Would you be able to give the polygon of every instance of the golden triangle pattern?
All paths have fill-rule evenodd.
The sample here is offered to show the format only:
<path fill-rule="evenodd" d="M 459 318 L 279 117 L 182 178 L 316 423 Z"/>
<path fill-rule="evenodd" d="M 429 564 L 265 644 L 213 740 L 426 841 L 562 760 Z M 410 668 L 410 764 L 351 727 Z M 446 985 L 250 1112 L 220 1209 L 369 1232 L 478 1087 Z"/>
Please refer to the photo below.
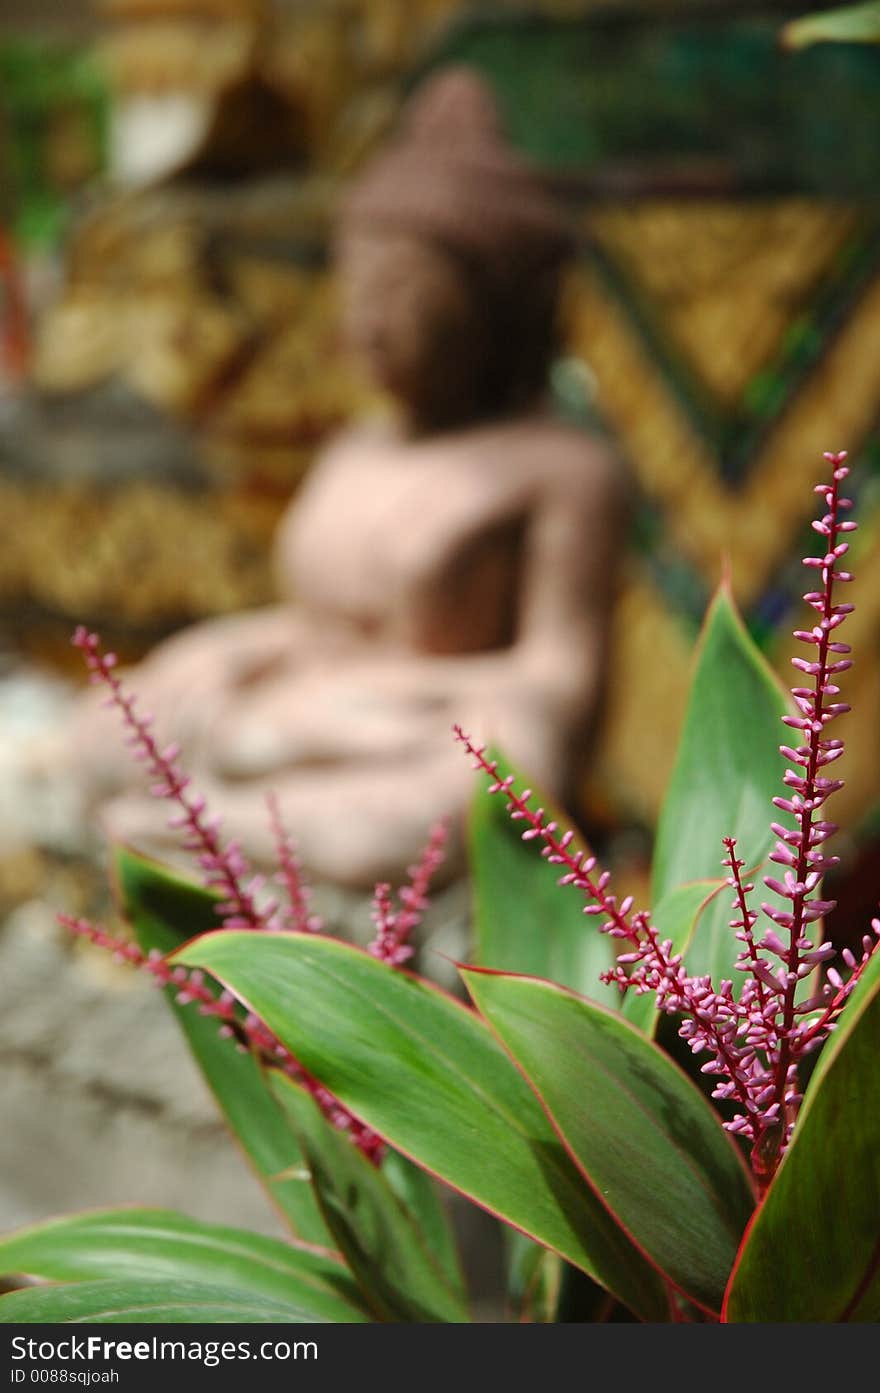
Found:
<path fill-rule="evenodd" d="M 755 604 L 793 550 L 798 532 L 807 522 L 815 463 L 825 448 L 848 447 L 855 455 L 873 433 L 880 418 L 880 274 L 866 281 L 827 341 L 823 353 L 767 425 L 742 484 L 733 488 L 722 478 L 715 453 L 653 353 L 638 321 L 596 268 L 586 266 L 571 288 L 572 348 L 589 364 L 597 383 L 598 406 L 617 437 L 633 471 L 636 484 L 659 512 L 664 543 L 711 587 L 717 581 L 723 556 L 729 559 L 737 599 L 745 609 Z M 656 818 L 669 773 L 688 688 L 693 628 L 653 581 L 647 558 L 632 556 L 620 602 L 610 677 L 614 696 L 589 784 L 590 802 L 651 823 Z M 880 627 L 880 547 L 876 524 L 861 531 L 863 553 L 856 560 L 862 662 L 854 673 L 863 719 L 853 739 L 863 756 L 847 773 L 847 817 L 855 821 L 873 802 L 880 763 L 880 728 L 876 721 L 880 677 L 876 637 Z M 815 217 L 802 202 L 811 235 L 791 236 L 790 253 L 806 263 L 787 277 L 789 312 L 794 313 L 828 272 L 840 245 L 832 228 L 842 214 L 835 205 L 817 205 Z M 693 305 L 680 311 L 703 335 L 694 359 L 705 365 L 724 330 L 720 310 L 702 317 Z M 671 288 L 675 276 L 687 277 L 687 241 L 660 225 L 652 254 L 669 258 L 677 245 L 679 266 L 662 272 Z M 729 219 L 718 214 L 714 272 L 723 274 L 723 243 L 738 227 L 738 205 L 732 204 Z M 761 355 L 775 352 L 785 327 L 775 320 L 776 343 L 749 344 L 733 330 L 752 372 Z M 763 220 L 747 208 L 741 222 L 747 255 L 762 259 L 756 237 Z M 618 256 L 612 238 L 622 225 L 628 238 L 633 224 L 604 213 L 605 254 Z M 789 650 L 787 634 L 770 643 L 770 660 L 785 674 Z M 748 375 L 744 364 L 739 376 L 724 378 L 731 393 Z M 776 265 L 779 243 L 766 253 L 766 265 Z M 685 227 L 696 210 L 678 205 Z M 664 220 L 677 210 L 664 207 Z M 736 320 L 732 301 L 726 311 Z"/>
<path fill-rule="evenodd" d="M 616 432 L 645 494 L 662 512 L 671 542 L 711 585 L 717 577 L 721 556 L 730 556 L 735 587 L 744 605 L 756 600 L 805 517 L 814 462 L 829 441 L 844 441 L 854 454 L 875 426 L 880 409 L 880 275 L 870 283 L 815 369 L 794 393 L 764 438 L 743 487 L 731 489 L 720 476 L 714 452 L 699 433 L 654 362 L 635 325 L 595 272 L 585 271 L 575 291 L 573 348 L 589 363 L 598 384 L 598 405 Z"/>
<path fill-rule="evenodd" d="M 588 217 L 589 233 L 623 275 L 661 331 L 682 354 L 695 378 L 726 409 L 735 409 L 752 378 L 776 356 L 793 321 L 823 283 L 833 277 L 840 254 L 859 222 L 856 209 L 800 198 L 776 198 L 744 203 L 718 199 L 689 202 L 661 200 L 597 210 Z"/>

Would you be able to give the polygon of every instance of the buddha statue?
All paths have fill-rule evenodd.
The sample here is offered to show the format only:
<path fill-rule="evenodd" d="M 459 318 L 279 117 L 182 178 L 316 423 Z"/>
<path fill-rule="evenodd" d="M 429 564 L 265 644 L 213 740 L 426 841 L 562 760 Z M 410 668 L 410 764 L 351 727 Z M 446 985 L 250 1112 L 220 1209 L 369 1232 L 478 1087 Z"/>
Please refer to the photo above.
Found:
<path fill-rule="evenodd" d="M 324 448 L 281 523 L 275 546 L 280 605 L 196 625 L 160 645 L 129 677 L 163 739 L 180 742 L 186 766 L 225 826 L 259 864 L 273 859 L 265 796 L 273 791 L 305 865 L 315 878 L 357 888 L 403 876 L 438 817 L 451 820 L 449 875 L 460 869 L 465 809 L 474 791 L 473 772 L 451 734 L 453 722 L 499 748 L 563 803 L 571 801 L 600 707 L 624 486 L 608 444 L 554 418 L 547 401 L 547 374 L 555 352 L 561 277 L 572 246 L 564 218 L 529 167 L 505 142 L 492 99 L 478 76 L 453 68 L 427 81 L 411 101 L 398 135 L 355 180 L 340 210 L 336 249 L 346 339 L 376 385 L 396 402 L 396 413 L 354 424 Z M 82 709 L 76 747 L 109 834 L 161 855 L 172 836 L 165 828 L 167 810 L 149 798 L 92 709 Z"/>

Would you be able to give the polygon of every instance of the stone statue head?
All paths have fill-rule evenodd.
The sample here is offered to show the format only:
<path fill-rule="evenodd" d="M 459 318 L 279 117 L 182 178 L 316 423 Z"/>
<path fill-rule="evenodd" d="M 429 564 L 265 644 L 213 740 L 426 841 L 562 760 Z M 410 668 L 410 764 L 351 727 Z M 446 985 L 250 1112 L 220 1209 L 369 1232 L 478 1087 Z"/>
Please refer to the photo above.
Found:
<path fill-rule="evenodd" d="M 347 338 L 376 383 L 400 400 L 415 430 L 442 430 L 525 410 L 540 397 L 555 348 L 561 272 L 573 243 L 563 214 L 544 190 L 537 175 L 505 140 L 494 102 L 484 82 L 469 68 L 447 69 L 424 84 L 407 107 L 399 134 L 357 177 L 342 206 L 337 242 Z"/>

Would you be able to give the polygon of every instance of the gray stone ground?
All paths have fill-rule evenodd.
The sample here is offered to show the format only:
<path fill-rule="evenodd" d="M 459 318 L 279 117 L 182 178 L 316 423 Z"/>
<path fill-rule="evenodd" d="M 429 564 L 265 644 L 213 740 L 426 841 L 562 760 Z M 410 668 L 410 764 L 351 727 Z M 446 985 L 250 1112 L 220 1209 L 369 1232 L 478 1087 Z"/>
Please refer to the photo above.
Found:
<path fill-rule="evenodd" d="M 54 926 L 50 908 L 32 900 L 9 917 L 0 939 L 0 1074 L 2 1093 L 2 1126 L 0 1130 L 0 1228 L 5 1229 L 74 1209 L 131 1203 L 177 1208 L 194 1216 L 274 1232 L 278 1229 L 272 1210 L 219 1119 L 215 1105 L 190 1057 L 161 995 L 146 981 L 107 966 L 94 952 L 71 952 Z"/>
<path fill-rule="evenodd" d="M 214 1103 L 159 992 L 149 982 L 88 946 L 72 948 L 45 901 L 31 900 L 9 915 L 0 937 L 0 1230 L 72 1209 L 134 1202 L 178 1208 L 194 1216 L 272 1231 L 277 1228 L 271 1208 L 220 1120 Z M 432 942 L 455 953 L 449 919 L 431 935 Z M 368 921 L 368 906 L 359 904 L 348 925 L 361 937 Z"/>

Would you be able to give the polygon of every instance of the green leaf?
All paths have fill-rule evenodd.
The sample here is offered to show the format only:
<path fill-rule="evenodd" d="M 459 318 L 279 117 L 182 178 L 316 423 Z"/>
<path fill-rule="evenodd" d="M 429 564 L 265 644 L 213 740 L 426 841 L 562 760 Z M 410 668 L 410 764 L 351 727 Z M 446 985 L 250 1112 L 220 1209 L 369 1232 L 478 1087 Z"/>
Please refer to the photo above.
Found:
<path fill-rule="evenodd" d="M 362 1322 L 368 1318 L 356 1286 L 347 1270 L 332 1256 L 245 1231 L 198 1222 L 171 1210 L 124 1209 L 92 1212 L 53 1220 L 13 1233 L 0 1240 L 0 1273 L 25 1275 L 54 1282 L 110 1280 L 120 1283 L 182 1281 L 229 1288 L 247 1299 L 256 1298 L 289 1305 L 304 1313 L 302 1318 L 340 1322 Z"/>
<path fill-rule="evenodd" d="M 431 1176 L 399 1153 L 389 1148 L 382 1161 L 381 1170 L 384 1178 L 416 1222 L 429 1251 L 438 1263 L 451 1289 L 462 1301 L 466 1301 L 466 1289 L 455 1237 L 449 1217 L 438 1193 L 438 1185 Z"/>
<path fill-rule="evenodd" d="M 469 861 L 472 877 L 476 961 L 483 966 L 550 978 L 613 1007 L 619 994 L 598 979 L 613 961 L 608 939 L 596 931 L 595 924 L 583 916 L 585 897 L 573 888 L 557 885 L 563 869 L 549 864 L 536 844 L 522 842 L 522 823 L 510 821 L 503 795 L 489 795 L 484 787 L 477 789 L 471 805 L 469 819 Z M 563 829 L 570 822 L 539 789 L 530 801 L 533 807 L 543 806 Z M 495 751 L 501 778 L 513 773 L 518 791 L 534 784 Z"/>
<path fill-rule="evenodd" d="M 191 1282 L 103 1280 L 21 1289 L 0 1299 L 0 1323 L 201 1324 L 228 1323 L 311 1323 L 315 1319 L 307 1312 L 219 1286 Z"/>
<path fill-rule="evenodd" d="M 865 3 L 809 15 L 789 22 L 783 29 L 783 42 L 787 48 L 800 49 L 819 42 L 866 43 L 880 42 L 880 3 L 876 0 Z"/>
<path fill-rule="evenodd" d="M 466 1304 L 448 1283 L 439 1263 L 433 1258 L 415 1221 L 381 1173 L 341 1132 L 326 1121 L 313 1099 L 287 1077 L 275 1073 L 272 1085 L 298 1133 L 326 1222 L 377 1317 L 385 1321 L 462 1323 L 470 1320 Z"/>
<path fill-rule="evenodd" d="M 661 940 L 671 940 L 675 952 L 684 953 L 688 951 L 701 916 L 724 886 L 724 880 L 704 880 L 681 885 L 668 892 L 653 912 L 652 921 L 659 931 Z M 625 1018 L 651 1036 L 655 1034 L 659 1020 L 654 993 L 637 994 L 631 988 L 625 995 L 620 1009 Z"/>
<path fill-rule="evenodd" d="M 736 837 L 738 854 L 748 867 L 760 865 L 773 845 L 771 798 L 779 791 L 784 766 L 778 750 L 783 736 L 779 720 L 788 708 L 787 696 L 746 632 L 726 585 L 719 587 L 706 616 L 678 752 L 659 821 L 652 876 L 652 901 L 656 905 L 683 883 L 717 877 L 724 853 L 722 837 Z M 720 895 L 702 916 L 688 953 L 688 971 L 693 975 L 709 974 L 715 980 L 737 978 L 733 966 L 739 946 L 728 924 L 732 914 L 726 896 Z"/>
<path fill-rule="evenodd" d="M 530 1323 L 603 1323 L 612 1311 L 623 1311 L 612 1296 L 580 1270 L 563 1261 L 557 1254 L 541 1247 L 514 1230 L 505 1230 L 509 1280 L 508 1296 L 513 1320 Z"/>
<path fill-rule="evenodd" d="M 554 1134 L 532 1092 L 476 1015 L 429 983 L 388 967 L 350 945 L 318 936 L 221 932 L 187 945 L 176 958 L 214 973 L 250 1006 L 331 1092 L 396 1148 L 486 1208 L 580 1266 L 638 1314 L 661 1320 L 666 1312 L 661 1283 L 584 1184 Z"/>
<path fill-rule="evenodd" d="M 468 817 L 468 862 L 471 874 L 475 962 L 482 966 L 540 976 L 572 987 L 590 998 L 615 1008 L 622 1002 L 618 990 L 600 981 L 600 974 L 611 966 L 613 956 L 609 939 L 598 932 L 595 921 L 584 917 L 585 895 L 571 887 L 559 887 L 558 880 L 564 868 L 551 865 L 540 853 L 540 844 L 522 841 L 523 823 L 510 820 L 504 795 L 489 795 L 485 784 L 476 786 Z M 552 1321 L 561 1290 L 562 1265 L 557 1256 L 513 1232 L 506 1246 L 508 1296 L 519 1319 Z M 541 806 L 565 830 L 572 822 L 533 781 L 494 748 L 487 755 L 497 761 L 500 778 L 513 774 L 517 791 L 532 787 L 531 807 Z M 581 850 L 588 850 L 585 838 L 577 838 Z"/>
<path fill-rule="evenodd" d="M 727 1296 L 725 1318 L 732 1322 L 880 1322 L 880 1068 L 880 953 L 875 953 L 821 1056 L 808 1087 L 792 1141 L 742 1247 Z"/>
<path fill-rule="evenodd" d="M 306 1242 L 328 1246 L 333 1243 L 306 1178 L 296 1178 L 304 1169 L 298 1142 L 266 1083 L 261 1067 L 251 1055 L 237 1051 L 231 1041 L 219 1037 L 216 1020 L 201 1016 L 193 1005 L 178 1006 L 173 988 L 165 995 L 192 1052 L 232 1130 L 274 1203 L 279 1207 L 295 1235 Z M 114 855 L 114 880 L 123 915 L 131 922 L 140 945 L 146 950 L 157 948 L 166 955 L 194 936 L 217 927 L 216 897 L 197 884 L 128 849 L 117 848 Z"/>
<path fill-rule="evenodd" d="M 562 1291 L 563 1273 L 572 1271 L 556 1253 L 542 1247 L 515 1230 L 505 1231 L 506 1240 L 507 1293 L 516 1320 L 531 1323 L 556 1323 Z M 603 1299 L 608 1299 L 602 1291 Z"/>
<path fill-rule="evenodd" d="M 558 1133 L 592 1188 L 652 1263 L 683 1293 L 708 1310 L 718 1312 L 738 1244 L 753 1205 L 751 1190 L 740 1155 L 704 1097 L 658 1047 L 617 1016 L 550 982 L 464 968 L 462 974 L 476 1005 L 529 1080 Z"/>

